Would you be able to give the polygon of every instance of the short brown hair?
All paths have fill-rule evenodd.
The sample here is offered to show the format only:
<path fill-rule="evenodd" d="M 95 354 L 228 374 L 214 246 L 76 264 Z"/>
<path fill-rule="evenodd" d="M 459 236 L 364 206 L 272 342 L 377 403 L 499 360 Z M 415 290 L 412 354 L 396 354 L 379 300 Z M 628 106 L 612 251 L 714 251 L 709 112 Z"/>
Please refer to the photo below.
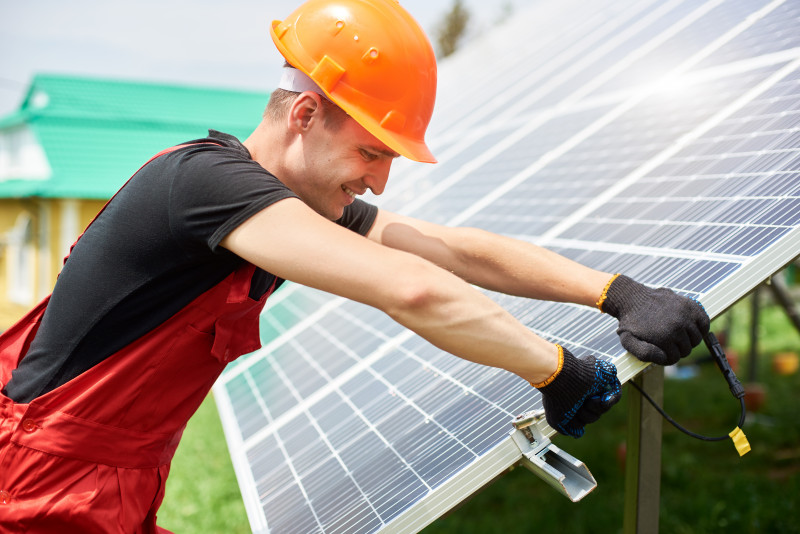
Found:
<path fill-rule="evenodd" d="M 286 90 L 278 88 L 271 93 L 269 101 L 265 110 L 263 116 L 274 121 L 279 121 L 283 119 L 287 116 L 290 106 L 301 93 Z M 321 95 L 321 99 L 324 116 L 324 126 L 334 131 L 338 130 L 342 125 L 347 114 L 337 105 Z"/>

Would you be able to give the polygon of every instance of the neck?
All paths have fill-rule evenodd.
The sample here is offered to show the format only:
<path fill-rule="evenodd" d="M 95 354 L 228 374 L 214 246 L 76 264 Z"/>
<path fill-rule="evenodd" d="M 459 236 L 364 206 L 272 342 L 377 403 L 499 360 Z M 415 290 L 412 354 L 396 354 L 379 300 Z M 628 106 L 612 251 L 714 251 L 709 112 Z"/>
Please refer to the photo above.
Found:
<path fill-rule="evenodd" d="M 281 132 L 270 120 L 265 118 L 259 125 L 243 143 L 248 150 L 252 159 L 258 163 L 264 168 L 277 177 L 284 173 L 286 168 L 283 157 L 286 153 L 287 144 L 288 140 L 284 138 L 285 132 Z"/>

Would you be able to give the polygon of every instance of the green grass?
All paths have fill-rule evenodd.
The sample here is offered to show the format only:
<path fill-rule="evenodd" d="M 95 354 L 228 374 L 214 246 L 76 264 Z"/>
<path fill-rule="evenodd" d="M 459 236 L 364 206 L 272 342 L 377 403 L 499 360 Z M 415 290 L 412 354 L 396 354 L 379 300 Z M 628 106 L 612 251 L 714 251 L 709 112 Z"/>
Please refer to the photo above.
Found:
<path fill-rule="evenodd" d="M 800 422 L 799 411 L 800 372 L 785 377 L 772 371 L 772 354 L 784 351 L 800 351 L 800 337 L 779 308 L 765 307 L 762 311 L 759 334 L 758 380 L 767 391 L 766 402 L 758 413 L 749 413 L 744 428 L 753 450 L 739 458 L 731 441 L 703 442 L 684 435 L 665 422 L 663 438 L 660 522 L 660 532 L 673 534 L 738 532 L 743 533 L 800 533 L 797 508 L 800 504 Z M 605 533 L 621 532 L 624 496 L 624 468 L 618 455 L 626 440 L 628 395 L 597 424 L 589 426 L 584 437 L 578 440 L 557 436 L 554 443 L 586 463 L 599 483 L 597 489 L 578 503 L 572 503 L 524 468 L 515 468 L 422 532 L 426 534 Z M 250 532 L 214 405 L 210 397 L 190 422 L 176 456 L 158 524 L 179 533 L 227 533 Z M 668 413 L 689 429 L 705 435 L 725 435 L 738 423 L 738 405 L 715 366 L 711 363 L 700 365 L 699 376 L 686 380 L 666 380 L 664 406 Z M 743 302 L 728 312 L 732 318 L 729 353 L 739 353 L 739 377 L 744 379 L 749 343 L 749 303 Z M 694 362 L 701 361 L 707 352 L 700 347 L 688 360 Z M 718 332 L 726 322 L 718 319 L 711 328 Z"/>
<path fill-rule="evenodd" d="M 227 447 L 213 396 L 209 395 L 189 422 L 174 458 L 168 480 L 164 502 L 158 513 L 158 525 L 179 534 L 234 534 L 251 532 Z"/>

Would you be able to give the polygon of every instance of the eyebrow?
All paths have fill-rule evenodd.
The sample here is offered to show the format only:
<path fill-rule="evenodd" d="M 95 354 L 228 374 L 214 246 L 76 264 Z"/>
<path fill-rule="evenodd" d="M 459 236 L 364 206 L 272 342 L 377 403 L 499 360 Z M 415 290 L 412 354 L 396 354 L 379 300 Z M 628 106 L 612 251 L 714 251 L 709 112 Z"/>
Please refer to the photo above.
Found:
<path fill-rule="evenodd" d="M 371 151 L 375 152 L 390 158 L 398 158 L 402 155 L 389 149 L 386 149 L 379 147 L 371 145 L 363 145 L 362 148 Z"/>

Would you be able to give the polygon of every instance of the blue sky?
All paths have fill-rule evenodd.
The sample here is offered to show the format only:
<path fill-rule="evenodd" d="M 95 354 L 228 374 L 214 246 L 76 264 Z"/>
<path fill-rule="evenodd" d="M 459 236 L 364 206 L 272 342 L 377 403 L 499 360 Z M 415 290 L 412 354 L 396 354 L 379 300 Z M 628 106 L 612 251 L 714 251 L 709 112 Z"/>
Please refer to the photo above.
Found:
<path fill-rule="evenodd" d="M 17 108 L 33 75 L 42 72 L 250 89 L 272 90 L 279 78 L 282 61 L 267 34 L 272 19 L 283 19 L 301 2 L 284 0 L 240 0 L 225 2 L 205 0 L 143 0 L 121 2 L 113 0 L 38 0 L 34 1 L 0 0 L 0 117 Z M 401 0 L 401 4 L 415 17 L 430 35 L 454 0 Z M 471 32 L 478 32 L 496 20 L 506 4 L 519 6 L 526 0 L 462 0 L 473 15 Z"/>

